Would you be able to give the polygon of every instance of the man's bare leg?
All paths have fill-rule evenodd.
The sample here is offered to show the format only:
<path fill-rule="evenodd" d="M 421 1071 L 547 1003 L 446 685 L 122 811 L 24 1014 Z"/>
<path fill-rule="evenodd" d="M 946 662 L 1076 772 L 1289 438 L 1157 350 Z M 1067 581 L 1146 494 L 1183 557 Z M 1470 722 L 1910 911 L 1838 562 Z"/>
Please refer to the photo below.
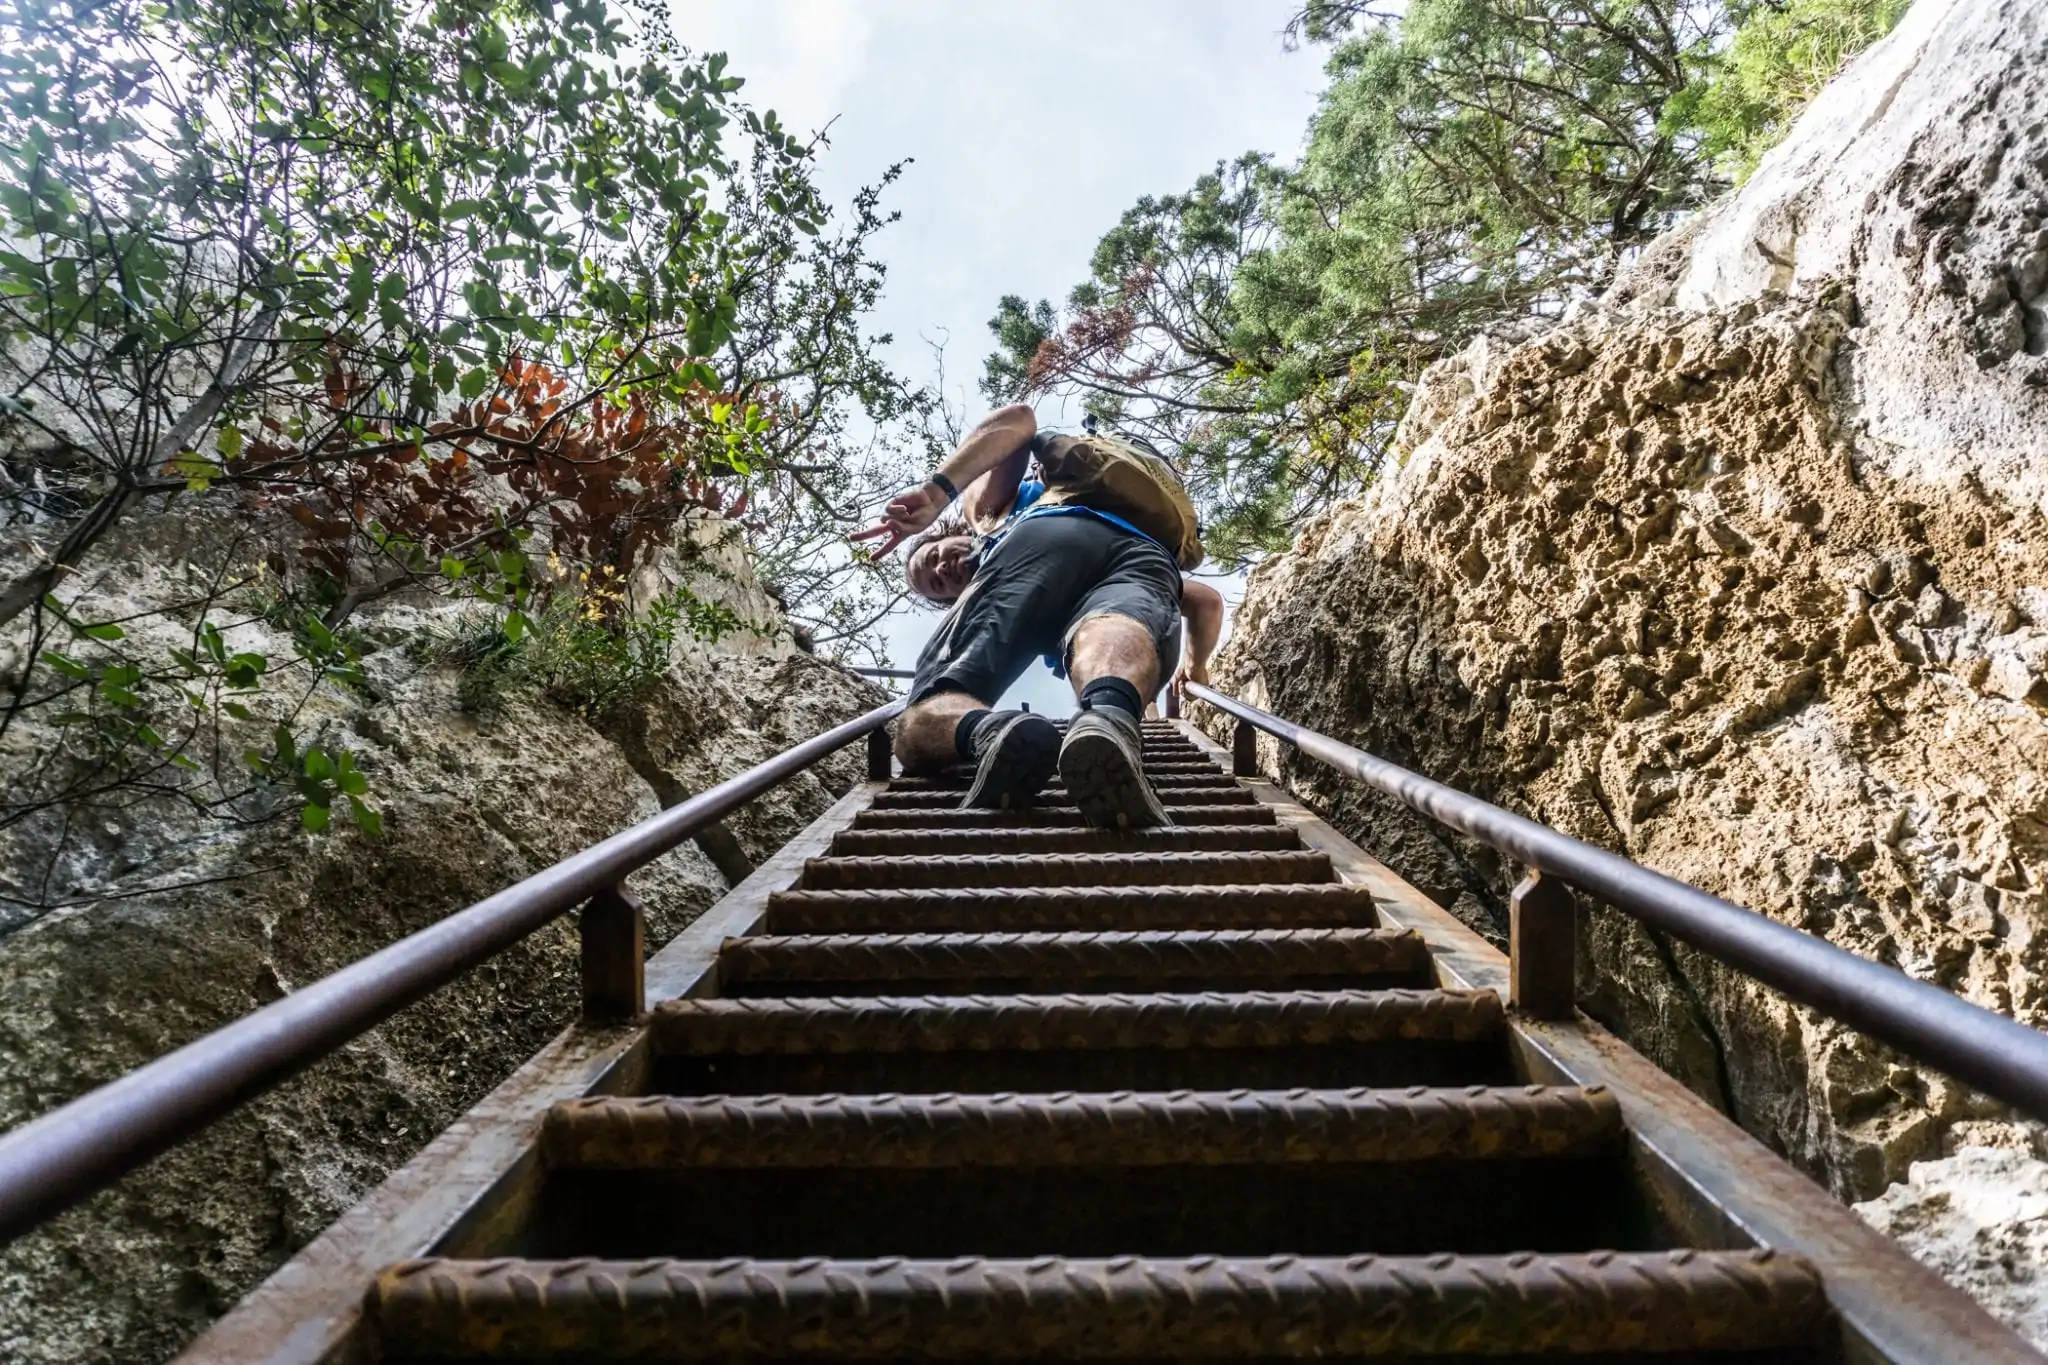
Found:
<path fill-rule="evenodd" d="M 992 713 L 986 703 L 968 694 L 954 692 L 935 694 L 909 710 L 899 725 L 896 744 L 907 774 L 935 774 L 964 761 L 974 764 L 974 773 L 961 798 L 960 807 L 1010 811 L 1029 808 L 1056 768 L 1061 736 L 1046 717 L 1019 712 Z M 978 721 L 969 727 L 971 753 L 962 751 L 962 721 L 979 711 Z"/>
<path fill-rule="evenodd" d="M 955 747 L 955 735 L 960 720 L 972 711 L 991 709 L 989 703 L 962 692 L 941 692 L 927 697 L 909 708 L 897 722 L 895 749 L 906 773 L 929 774 L 959 764 L 962 760 Z"/>
<path fill-rule="evenodd" d="M 1129 617 L 1113 615 L 1091 617 L 1076 629 L 1069 656 L 1070 679 L 1077 697 L 1089 683 L 1106 676 L 1121 677 L 1137 690 L 1141 698 L 1151 698 L 1159 683 L 1157 648 L 1150 631 Z"/>

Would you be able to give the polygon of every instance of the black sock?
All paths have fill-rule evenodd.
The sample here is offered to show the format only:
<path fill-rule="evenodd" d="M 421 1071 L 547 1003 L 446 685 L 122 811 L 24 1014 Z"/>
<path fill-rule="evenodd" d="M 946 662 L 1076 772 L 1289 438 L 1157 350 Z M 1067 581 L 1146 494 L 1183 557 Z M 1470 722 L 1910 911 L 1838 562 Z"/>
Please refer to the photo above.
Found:
<path fill-rule="evenodd" d="M 956 725 L 954 740 L 956 751 L 966 761 L 975 761 L 977 757 L 973 744 L 975 733 L 982 721 L 994 714 L 990 709 L 978 709 L 965 714 Z"/>
<path fill-rule="evenodd" d="M 1130 682 L 1118 677 L 1108 676 L 1095 679 L 1085 686 L 1080 693 L 1080 704 L 1083 709 L 1096 710 L 1111 708 L 1125 712 L 1134 722 L 1140 720 L 1144 711 L 1144 702 L 1137 689 Z"/>

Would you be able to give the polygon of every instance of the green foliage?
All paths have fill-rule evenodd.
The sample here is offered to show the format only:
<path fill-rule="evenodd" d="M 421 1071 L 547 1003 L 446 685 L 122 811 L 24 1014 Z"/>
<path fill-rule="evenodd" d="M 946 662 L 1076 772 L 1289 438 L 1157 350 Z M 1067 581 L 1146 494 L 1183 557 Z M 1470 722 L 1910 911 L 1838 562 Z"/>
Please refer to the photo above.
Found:
<path fill-rule="evenodd" d="M 1303 519 L 1364 486 L 1379 471 L 1419 373 L 1497 321 L 1554 311 L 1604 287 L 1626 255 L 1728 185 L 1727 138 L 1783 127 L 1786 107 L 1742 104 L 1769 83 L 1762 44 L 1810 74 L 1839 60 L 1838 35 L 1866 41 L 1890 23 L 1902 0 L 1790 0 L 1782 12 L 1711 0 L 1414 0 L 1396 15 L 1362 0 L 1313 0 L 1295 17 L 1289 41 L 1330 42 L 1329 80 L 1296 165 L 1252 153 L 1221 164 L 1183 194 L 1142 197 L 1105 235 L 1063 310 L 1005 297 L 990 325 L 997 344 L 983 389 L 991 401 L 1061 392 L 1179 452 L 1213 555 L 1226 562 L 1284 546 Z M 1860 26 L 1820 22 L 1853 11 L 1869 16 Z M 1786 101 L 1811 87 L 1784 82 Z"/>
<path fill-rule="evenodd" d="M 889 221 L 876 186 L 835 209 L 814 184 L 820 146 L 741 102 L 723 56 L 677 48 L 665 12 L 623 10 L 605 0 L 351 0 L 56 0 L 0 9 L 0 559 L 0 629 L 21 636 L 0 742 L 31 717 L 66 714 L 64 742 L 0 776 L 0 825 L 162 797 L 251 819 L 250 780 L 308 812 L 354 807 L 364 775 L 297 729 L 309 688 L 366 685 L 348 657 L 347 620 L 367 604 L 401 591 L 490 604 L 513 640 L 534 626 L 533 547 L 622 574 L 703 510 L 720 513 L 793 583 L 798 611 L 859 616 L 890 591 L 869 567 L 831 552 L 854 509 L 901 479 L 928 397 L 882 365 L 864 325 L 882 286 L 872 242 Z M 300 543 L 219 548 L 192 600 L 122 625 L 89 619 L 110 536 L 138 512 L 208 528 L 251 512 L 290 511 Z M 238 629 L 234 603 L 263 564 L 263 618 L 295 633 L 290 653 Z M 291 733 L 256 762 L 216 761 L 221 736 L 247 724 Z"/>
<path fill-rule="evenodd" d="M 725 604 L 707 601 L 685 587 L 673 588 L 638 613 L 625 612 L 621 593 L 600 585 L 555 593 L 521 633 L 508 633 L 494 615 L 479 615 L 435 651 L 439 659 L 463 670 L 457 693 L 465 709 L 485 716 L 501 713 L 508 698 L 521 690 L 536 691 L 592 719 L 602 719 L 637 699 L 670 668 L 679 641 L 714 644 L 727 635 L 752 628 Z"/>
<path fill-rule="evenodd" d="M 1697 89 L 1697 101 L 1684 114 L 1703 129 L 1705 150 L 1722 172 L 1738 182 L 1747 178 L 1765 152 L 1782 139 L 1799 113 L 1848 57 L 1886 35 L 1904 14 L 1911 0 L 1783 0 L 1782 4 L 1757 6 L 1737 33 L 1713 79 Z"/>
<path fill-rule="evenodd" d="M 992 405 L 1000 406 L 1017 401 L 1031 389 L 1030 363 L 1044 343 L 1051 338 L 1059 322 L 1051 304 L 1043 300 L 1034 306 L 1019 295 L 1005 295 L 988 327 L 996 338 L 997 349 L 986 358 L 980 390 Z"/>

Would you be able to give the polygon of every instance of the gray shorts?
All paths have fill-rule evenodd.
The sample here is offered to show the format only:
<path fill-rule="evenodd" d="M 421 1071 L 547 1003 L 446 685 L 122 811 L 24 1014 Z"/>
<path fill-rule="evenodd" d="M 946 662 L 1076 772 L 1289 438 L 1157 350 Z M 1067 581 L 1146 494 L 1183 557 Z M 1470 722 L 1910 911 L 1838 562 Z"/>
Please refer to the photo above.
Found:
<path fill-rule="evenodd" d="M 1158 683 L 1165 684 L 1178 664 L 1181 647 L 1181 576 L 1175 561 L 1154 541 L 1084 513 L 1065 513 L 1024 518 L 985 556 L 974 577 L 919 657 L 910 691 L 912 703 L 940 692 L 962 692 L 994 704 L 1038 656 L 1049 656 L 1063 673 L 1074 632 L 1083 621 L 1102 615 L 1124 616 L 1150 631 L 1159 657 Z"/>

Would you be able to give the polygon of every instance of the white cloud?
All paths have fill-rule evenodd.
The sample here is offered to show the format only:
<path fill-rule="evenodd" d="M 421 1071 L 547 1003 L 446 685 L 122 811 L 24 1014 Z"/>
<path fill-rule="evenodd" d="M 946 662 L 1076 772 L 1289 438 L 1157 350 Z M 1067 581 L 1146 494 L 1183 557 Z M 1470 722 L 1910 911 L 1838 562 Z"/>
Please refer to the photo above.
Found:
<path fill-rule="evenodd" d="M 747 80 L 741 97 L 758 108 L 775 110 L 786 126 L 800 134 L 822 129 L 848 105 L 848 93 L 862 81 L 876 22 L 874 7 L 840 0 L 748 0 L 683 0 L 674 11 L 680 39 L 698 52 L 725 51 L 734 58 L 730 72 Z"/>

